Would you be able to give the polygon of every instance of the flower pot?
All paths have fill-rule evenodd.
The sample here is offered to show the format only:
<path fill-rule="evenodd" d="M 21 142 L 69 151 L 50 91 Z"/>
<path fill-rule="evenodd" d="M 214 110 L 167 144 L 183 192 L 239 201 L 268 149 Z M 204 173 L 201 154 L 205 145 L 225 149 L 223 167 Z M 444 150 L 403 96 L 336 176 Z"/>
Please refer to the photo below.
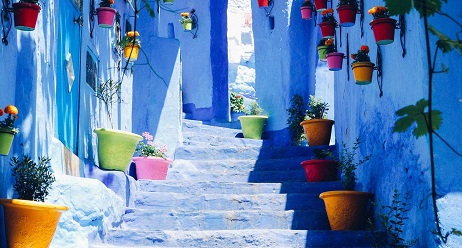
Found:
<path fill-rule="evenodd" d="M 192 29 L 192 24 L 194 23 L 190 22 L 184 22 L 186 23 L 182 23 L 183 30 L 185 31 L 185 32 L 193 30 Z"/>
<path fill-rule="evenodd" d="M 306 160 L 301 162 L 301 166 L 304 168 L 306 174 L 307 182 L 316 182 L 337 181 L 337 162 L 333 160 Z"/>
<path fill-rule="evenodd" d="M 301 13 L 302 19 L 307 20 L 313 19 L 312 18 L 312 9 L 313 11 L 312 7 L 308 6 L 304 6 L 302 7 L 301 8 Z"/>
<path fill-rule="evenodd" d="M 357 8 L 349 5 L 345 5 L 338 7 L 337 10 L 339 17 L 339 25 L 345 27 L 350 27 L 355 25 L 356 16 L 357 12 Z"/>
<path fill-rule="evenodd" d="M 6 157 L 9 153 L 14 137 L 15 134 L 11 131 L 11 129 L 0 128 L 0 155 L 5 155 Z"/>
<path fill-rule="evenodd" d="M 267 116 L 246 115 L 248 116 L 241 116 L 238 118 L 240 121 L 244 138 L 255 139 L 261 139 L 264 128 L 265 123 L 268 118 Z"/>
<path fill-rule="evenodd" d="M 369 200 L 372 198 L 372 194 L 367 192 L 350 191 L 344 190 L 346 191 L 330 191 L 321 193 L 319 197 L 324 200 L 329 223 L 332 230 L 358 230 L 365 229 L 366 225 Z"/>
<path fill-rule="evenodd" d="M 261 7 L 268 7 L 268 5 L 269 1 L 267 0 L 258 0 L 258 6 Z"/>
<path fill-rule="evenodd" d="M 110 28 L 113 26 L 114 20 L 115 15 L 117 11 L 113 8 L 107 7 L 100 7 L 96 9 L 98 18 L 98 25 L 103 28 Z"/>
<path fill-rule="evenodd" d="M 142 136 L 128 132 L 117 130 L 101 128 L 97 128 L 93 131 L 98 135 L 98 151 L 99 167 L 103 169 L 112 170 L 116 170 L 125 172 L 130 163 L 134 153 L 137 143 L 142 140 Z"/>
<path fill-rule="evenodd" d="M 307 140 L 309 146 L 318 146 L 329 145 L 330 141 L 332 126 L 335 122 L 333 120 L 323 119 L 313 119 L 311 120 L 306 120 L 300 123 L 304 130 Z"/>
<path fill-rule="evenodd" d="M 322 38 L 333 38 L 335 34 L 335 30 L 336 24 L 335 22 L 321 22 L 319 25 L 319 26 L 321 29 Z"/>
<path fill-rule="evenodd" d="M 317 48 L 318 52 L 319 60 L 324 62 L 327 61 L 326 58 L 326 52 L 327 46 L 318 46 Z"/>
<path fill-rule="evenodd" d="M 317 12 L 318 11 L 319 12 L 324 10 L 327 9 L 327 0 L 314 0 L 314 4 Z"/>
<path fill-rule="evenodd" d="M 133 157 L 133 161 L 135 162 L 136 173 L 137 179 L 158 180 L 166 180 L 167 173 L 169 166 L 173 161 L 169 159 L 165 159 L 157 157 Z"/>
<path fill-rule="evenodd" d="M 35 28 L 39 12 L 40 12 L 41 8 L 39 5 L 30 3 L 23 3 L 19 2 L 17 3 L 13 3 L 14 20 L 15 28 L 19 30 L 26 31 L 31 31 L 35 30 Z"/>
<path fill-rule="evenodd" d="M 394 42 L 394 37 L 396 22 L 398 22 L 394 19 L 390 18 L 380 18 L 374 20 L 370 22 L 371 29 L 373 30 L 375 40 L 377 45 L 385 45 L 390 44 Z"/>
<path fill-rule="evenodd" d="M 366 85 L 371 83 L 372 81 L 372 76 L 374 68 L 374 64 L 370 62 L 355 62 L 357 63 L 352 63 L 351 66 L 352 67 L 355 81 L 356 84 L 361 85 Z"/>
<path fill-rule="evenodd" d="M 163 3 L 166 4 L 170 5 L 174 4 L 174 0 L 163 0 Z"/>
<path fill-rule="evenodd" d="M 125 59 L 129 59 L 129 57 L 131 61 L 136 61 L 138 57 L 139 53 L 140 46 L 137 44 L 133 45 L 132 43 L 132 45 L 128 45 L 124 47 L 124 57 Z"/>
<path fill-rule="evenodd" d="M 9 248 L 40 247 L 48 247 L 52 240 L 55 232 L 62 212 L 66 211 L 69 209 L 65 206 L 25 200 L 13 199 L 0 199 L 0 205 L 2 205 L 4 209 L 4 213 L 7 243 Z"/>
<path fill-rule="evenodd" d="M 326 55 L 327 62 L 329 70 L 333 71 L 337 71 L 342 69 L 343 60 L 344 56 L 344 53 L 334 52 Z"/>

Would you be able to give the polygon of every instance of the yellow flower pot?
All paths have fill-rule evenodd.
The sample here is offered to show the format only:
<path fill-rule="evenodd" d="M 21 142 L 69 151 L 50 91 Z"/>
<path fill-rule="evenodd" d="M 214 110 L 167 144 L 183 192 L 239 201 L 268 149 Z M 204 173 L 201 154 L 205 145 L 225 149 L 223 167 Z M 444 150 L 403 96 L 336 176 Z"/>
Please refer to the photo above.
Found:
<path fill-rule="evenodd" d="M 9 248 L 40 247 L 48 247 L 52 240 L 55 232 L 62 212 L 66 211 L 69 209 L 65 206 L 25 200 L 13 199 L 0 199 L 0 205 L 2 205 L 4 209 L 5 222 L 7 243 Z"/>
<path fill-rule="evenodd" d="M 130 44 L 124 47 L 124 57 L 125 59 L 129 59 L 129 57 L 131 61 L 136 61 L 138 57 L 140 46 L 138 44 L 132 45 L 134 44 Z"/>
<path fill-rule="evenodd" d="M 357 63 L 352 63 L 351 66 L 353 70 L 354 77 L 356 84 L 361 85 L 366 85 L 371 83 L 372 81 L 372 76 L 375 64 L 370 62 L 355 62 Z"/>

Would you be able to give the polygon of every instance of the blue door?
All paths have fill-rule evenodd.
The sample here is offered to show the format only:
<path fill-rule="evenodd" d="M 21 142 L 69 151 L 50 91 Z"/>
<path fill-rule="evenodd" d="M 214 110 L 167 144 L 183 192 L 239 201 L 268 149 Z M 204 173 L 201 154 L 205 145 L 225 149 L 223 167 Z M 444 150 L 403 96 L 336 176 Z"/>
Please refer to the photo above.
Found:
<path fill-rule="evenodd" d="M 57 72 L 56 95 L 56 110 L 54 114 L 55 122 L 55 136 L 67 147 L 77 155 L 78 122 L 80 79 L 80 64 L 81 30 L 78 20 L 81 14 L 79 9 L 76 5 L 73 0 L 60 0 L 59 4 L 57 58 Z"/>

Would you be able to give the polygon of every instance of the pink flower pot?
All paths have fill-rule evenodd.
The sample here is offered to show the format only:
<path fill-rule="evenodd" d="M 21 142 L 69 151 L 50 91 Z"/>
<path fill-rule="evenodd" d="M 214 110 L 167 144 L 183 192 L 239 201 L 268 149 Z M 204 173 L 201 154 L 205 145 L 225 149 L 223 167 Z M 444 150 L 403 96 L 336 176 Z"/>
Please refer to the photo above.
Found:
<path fill-rule="evenodd" d="M 26 31 L 31 31 L 35 30 L 35 28 L 39 12 L 40 12 L 41 8 L 39 5 L 30 3 L 13 3 L 14 21 L 15 28 L 19 30 Z"/>
<path fill-rule="evenodd" d="M 307 20 L 313 19 L 312 18 L 312 9 L 313 11 L 312 7 L 306 6 L 302 7 L 301 8 L 301 13 L 302 19 Z"/>
<path fill-rule="evenodd" d="M 319 25 L 320 29 L 321 27 L 322 38 L 333 38 L 335 34 L 335 30 L 336 24 L 335 22 L 321 22 Z"/>
<path fill-rule="evenodd" d="M 170 164 L 173 161 L 169 159 L 165 159 L 157 157 L 133 157 L 133 161 L 135 162 L 136 173 L 137 179 L 160 180 L 166 180 L 167 172 Z"/>
<path fill-rule="evenodd" d="M 348 5 L 345 5 L 338 7 L 337 10 L 339 17 L 339 25 L 345 27 L 350 27 L 355 25 L 356 16 L 357 12 L 357 8 Z"/>
<path fill-rule="evenodd" d="M 334 52 L 326 55 L 327 61 L 328 66 L 329 70 L 333 71 L 337 71 L 342 69 L 342 68 L 344 53 Z"/>
<path fill-rule="evenodd" d="M 96 9 L 98 17 L 98 25 L 103 28 L 110 28 L 113 26 L 114 20 L 115 15 L 117 11 L 115 9 L 108 7 L 100 7 Z"/>
<path fill-rule="evenodd" d="M 394 42 L 394 37 L 396 22 L 398 22 L 394 19 L 390 18 L 380 18 L 372 21 L 370 23 L 371 28 L 373 31 L 376 42 L 376 44 L 381 45 L 385 45 L 390 44 Z"/>

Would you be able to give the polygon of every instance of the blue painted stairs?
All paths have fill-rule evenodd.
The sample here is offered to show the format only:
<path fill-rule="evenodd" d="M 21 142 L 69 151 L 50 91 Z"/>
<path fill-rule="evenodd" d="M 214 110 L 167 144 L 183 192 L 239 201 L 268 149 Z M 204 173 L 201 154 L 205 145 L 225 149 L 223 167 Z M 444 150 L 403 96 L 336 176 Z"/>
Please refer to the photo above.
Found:
<path fill-rule="evenodd" d="M 197 121 L 184 120 L 183 126 L 184 144 L 176 150 L 174 162 L 169 170 L 167 180 L 163 181 L 152 181 L 140 180 L 136 197 L 135 208 L 127 208 L 120 228 L 110 230 L 105 237 L 106 243 L 91 247 L 268 247 L 371 247 L 366 231 L 330 231 L 323 203 L 318 197 L 321 192 L 342 188 L 340 182 L 307 183 L 303 169 L 300 165 L 301 161 L 312 158 L 312 147 L 279 147 L 269 146 L 265 141 L 234 138 L 241 130 L 229 128 L 210 126 Z"/>

